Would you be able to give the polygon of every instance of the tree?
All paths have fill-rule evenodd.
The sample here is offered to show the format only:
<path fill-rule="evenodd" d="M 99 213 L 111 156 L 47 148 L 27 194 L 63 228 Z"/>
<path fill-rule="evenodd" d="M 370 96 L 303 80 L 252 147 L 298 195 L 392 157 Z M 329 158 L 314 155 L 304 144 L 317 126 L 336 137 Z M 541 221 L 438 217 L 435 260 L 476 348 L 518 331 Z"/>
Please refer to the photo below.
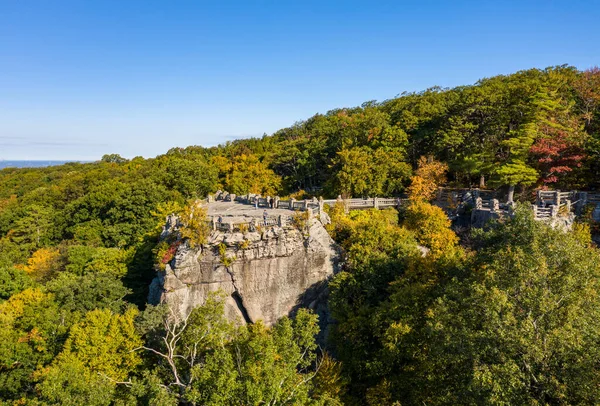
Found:
<path fill-rule="evenodd" d="M 25 272 L 33 279 L 37 281 L 47 281 L 54 273 L 58 272 L 61 266 L 61 256 L 58 249 L 44 248 L 40 248 L 34 252 L 32 256 L 28 259 L 27 264 L 24 268 Z"/>
<path fill-rule="evenodd" d="M 50 208 L 34 204 L 26 207 L 24 216 L 20 218 L 15 222 L 13 231 L 11 236 L 14 241 L 20 244 L 25 244 L 34 248 L 40 248 L 49 243 L 51 238 L 53 222 L 52 221 L 52 212 Z"/>
<path fill-rule="evenodd" d="M 13 295 L 7 300 L 0 304 L 0 399 L 6 400 L 17 399 L 34 393 L 35 380 L 34 371 L 48 364 L 60 350 L 65 334 L 68 329 L 61 317 L 59 310 L 51 295 L 47 294 L 36 288 L 27 288 Z"/>
<path fill-rule="evenodd" d="M 128 159 L 122 157 L 118 154 L 106 154 L 102 156 L 101 160 L 102 162 L 111 163 L 115 163 L 120 164 L 128 162 Z"/>
<path fill-rule="evenodd" d="M 32 286 L 34 282 L 24 270 L 11 267 L 0 266 L 0 301 L 6 300 L 13 295 L 22 291 Z"/>
<path fill-rule="evenodd" d="M 211 295 L 203 305 L 196 308 L 186 317 L 160 307 L 149 309 L 139 324 L 147 339 L 143 349 L 156 356 L 157 376 L 161 377 L 163 387 L 180 400 L 196 404 L 214 405 L 231 404 L 309 404 L 317 402 L 311 399 L 312 381 L 319 368 L 312 367 L 316 360 L 316 345 L 314 339 L 318 331 L 317 316 L 303 309 L 299 311 L 293 321 L 285 317 L 269 330 L 261 323 L 238 327 L 224 318 L 224 307 L 222 298 Z"/>
<path fill-rule="evenodd" d="M 414 201 L 421 200 L 431 200 L 434 198 L 438 188 L 445 181 L 448 168 L 446 164 L 422 156 L 419 160 L 417 169 L 414 176 L 411 179 L 411 184 L 408 190 L 409 198 Z"/>
<path fill-rule="evenodd" d="M 51 366 L 37 373 L 41 382 L 38 386 L 42 399 L 61 404 L 72 405 L 86 404 L 99 405 L 111 404 L 116 383 L 125 381 L 133 370 L 141 361 L 139 354 L 136 350 L 141 344 L 141 340 L 135 331 L 134 320 L 137 314 L 137 310 L 130 309 L 122 315 L 116 314 L 107 309 L 89 311 L 83 320 L 72 327 L 63 349 Z"/>
<path fill-rule="evenodd" d="M 335 185 L 332 189 L 337 193 L 347 196 L 363 196 L 367 195 L 376 196 L 397 194 L 404 189 L 404 185 L 410 174 L 411 170 L 409 165 L 403 161 L 404 157 L 400 151 L 394 150 L 386 151 L 380 148 L 374 150 L 368 147 L 355 147 L 338 152 L 337 158 L 333 160 L 332 166 L 336 168 L 336 175 L 332 180 Z"/>
<path fill-rule="evenodd" d="M 541 181 L 546 185 L 557 184 L 561 183 L 566 186 L 567 176 L 576 169 L 582 167 L 583 162 L 586 157 L 582 146 L 582 142 L 563 130 L 558 129 L 554 129 L 537 140 L 530 150 L 534 158 L 537 159 L 537 165 L 542 175 Z M 571 186 L 574 183 L 570 182 Z"/>
<path fill-rule="evenodd" d="M 232 162 L 222 167 L 222 171 L 225 171 L 225 186 L 228 191 L 240 195 L 250 193 L 257 193 L 263 195 L 275 195 L 281 185 L 281 178 L 270 169 L 254 155 L 247 155 L 243 154 L 234 158 Z"/>
<path fill-rule="evenodd" d="M 402 225 L 413 232 L 418 243 L 430 249 L 430 253 L 433 257 L 450 256 L 457 252 L 458 238 L 451 228 L 451 222 L 447 215 L 442 209 L 427 202 L 417 200 L 410 203 L 404 212 L 404 220 Z"/>
<path fill-rule="evenodd" d="M 66 271 L 78 275 L 82 275 L 92 273 L 113 275 L 118 278 L 125 276 L 127 272 L 127 266 L 131 260 L 132 253 L 131 250 L 126 250 L 118 248 L 111 248 L 95 247 L 80 245 L 74 245 L 67 248 L 67 263 L 65 267 Z"/>
<path fill-rule="evenodd" d="M 529 150 L 537 160 L 537 168 L 541 172 L 543 184 L 553 184 L 566 181 L 573 171 L 581 167 L 585 157 L 583 147 L 585 138 L 579 119 L 573 112 L 574 103 L 564 99 L 559 92 L 565 86 L 563 78 L 555 78 L 555 75 L 551 75 L 548 80 L 547 89 L 538 93 L 533 103 L 536 108 L 535 142 Z"/>
<path fill-rule="evenodd" d="M 88 405 L 93 406 L 107 406 L 113 404 L 113 399 L 115 391 L 115 384 L 108 378 L 90 370 L 83 361 L 72 354 L 62 356 L 60 363 L 41 372 L 37 375 L 44 380 L 37 387 L 41 399 L 50 404 L 70 406 Z"/>
<path fill-rule="evenodd" d="M 206 240 L 210 234 L 210 229 L 207 220 L 207 210 L 202 206 L 200 201 L 194 201 L 196 202 L 191 202 L 183 208 L 179 215 L 179 219 L 181 223 L 181 227 L 179 228 L 179 232 L 182 239 L 186 239 L 192 247 L 197 247 L 206 242 Z"/>
<path fill-rule="evenodd" d="M 434 294 L 417 319 L 410 306 L 406 308 L 421 324 L 407 323 L 406 315 L 399 318 L 405 323 L 388 329 L 387 344 L 396 354 L 400 373 L 395 378 L 394 397 L 403 403 L 452 404 L 589 404 L 598 398 L 600 371 L 596 362 L 600 333 L 599 304 L 596 292 L 600 286 L 600 254 L 578 234 L 565 232 L 536 221 L 526 208 L 521 208 L 514 219 L 476 237 L 478 250 L 473 261 L 468 263 L 468 272 L 458 274 Z M 403 313 L 392 303 L 388 308 L 390 321 Z M 391 335 L 392 329 L 404 326 L 404 335 Z M 400 301 L 407 290 L 393 296 L 393 300 Z M 418 341 L 412 343 L 411 336 L 418 337 Z"/>
<path fill-rule="evenodd" d="M 595 67 L 588 69 L 580 74 L 573 84 L 573 86 L 577 93 L 579 100 L 578 106 L 585 121 L 586 127 L 590 128 L 595 115 L 600 104 L 600 69 L 596 65 Z"/>
<path fill-rule="evenodd" d="M 538 178 L 538 172 L 533 168 L 527 165 L 528 152 L 533 144 L 537 135 L 537 129 L 535 123 L 529 123 L 522 126 L 519 130 L 512 132 L 512 136 L 501 143 L 508 149 L 509 159 L 497 168 L 496 173 L 502 183 L 509 186 L 508 195 L 508 202 L 514 201 L 514 193 L 517 185 L 530 185 L 535 183 Z"/>
<path fill-rule="evenodd" d="M 127 305 L 124 299 L 131 291 L 125 287 L 121 281 L 112 275 L 104 273 L 90 273 L 79 276 L 66 272 L 62 272 L 59 276 L 48 282 L 45 287 L 46 291 L 53 294 L 53 298 L 59 305 L 66 318 L 76 321 L 86 313 L 95 309 L 108 309 L 115 313 L 120 313 L 125 309 Z"/>
<path fill-rule="evenodd" d="M 366 192 L 369 184 L 369 180 L 371 173 L 371 166 L 369 160 L 369 155 L 368 148 L 355 147 L 354 149 L 338 151 L 338 158 L 337 162 L 339 166 L 336 177 L 336 180 L 339 185 L 339 190 L 343 195 L 348 197 L 357 196 L 363 196 L 367 194 Z"/>

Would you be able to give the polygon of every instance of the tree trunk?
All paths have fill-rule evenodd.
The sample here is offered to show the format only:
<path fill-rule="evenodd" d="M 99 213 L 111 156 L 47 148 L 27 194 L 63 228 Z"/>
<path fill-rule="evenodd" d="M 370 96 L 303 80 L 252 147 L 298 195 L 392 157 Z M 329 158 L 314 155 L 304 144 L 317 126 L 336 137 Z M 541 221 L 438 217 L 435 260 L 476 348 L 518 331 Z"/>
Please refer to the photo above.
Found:
<path fill-rule="evenodd" d="M 514 195 L 515 189 L 515 185 L 510 185 L 508 191 L 508 202 L 513 202 Z"/>
<path fill-rule="evenodd" d="M 485 176 L 486 175 L 482 174 L 481 173 L 479 183 L 479 187 L 480 189 L 484 189 L 485 187 Z"/>

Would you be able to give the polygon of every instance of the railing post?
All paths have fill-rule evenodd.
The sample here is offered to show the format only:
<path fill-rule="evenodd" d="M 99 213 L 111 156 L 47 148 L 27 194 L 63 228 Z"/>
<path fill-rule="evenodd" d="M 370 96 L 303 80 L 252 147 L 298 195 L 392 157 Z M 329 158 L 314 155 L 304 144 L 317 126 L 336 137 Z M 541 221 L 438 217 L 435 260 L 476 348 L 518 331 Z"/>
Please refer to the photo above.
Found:
<path fill-rule="evenodd" d="M 554 192 L 554 205 L 559 207 L 560 205 L 560 190 L 558 190 Z"/>
<path fill-rule="evenodd" d="M 567 213 L 570 213 L 572 208 L 572 204 L 570 199 L 567 199 L 566 201 Z"/>
<path fill-rule="evenodd" d="M 559 206 L 557 205 L 552 205 L 550 206 L 551 210 L 551 217 L 553 218 L 557 217 L 558 213 L 558 210 Z"/>
<path fill-rule="evenodd" d="M 499 204 L 499 200 L 497 199 L 492 199 L 491 204 L 492 202 L 491 209 L 494 212 L 499 212 L 500 207 Z"/>
<path fill-rule="evenodd" d="M 379 208 L 379 202 L 377 197 L 373 198 L 373 200 L 374 208 L 377 209 Z"/>
<path fill-rule="evenodd" d="M 319 205 L 319 214 L 321 214 L 324 210 L 324 201 L 322 196 L 320 196 L 319 199 L 318 203 Z"/>
<path fill-rule="evenodd" d="M 294 210 L 294 204 L 296 201 L 296 199 L 292 198 L 291 197 L 289 201 L 290 203 L 290 207 L 288 207 L 292 210 Z"/>
<path fill-rule="evenodd" d="M 479 197 L 478 196 L 475 200 L 475 209 L 482 209 L 483 205 L 482 203 L 482 199 Z"/>
<path fill-rule="evenodd" d="M 532 209 L 535 220 L 536 219 L 538 218 L 538 205 L 532 205 Z"/>
<path fill-rule="evenodd" d="M 278 208 L 279 204 L 280 198 L 279 196 L 275 196 L 274 201 L 274 208 Z"/>

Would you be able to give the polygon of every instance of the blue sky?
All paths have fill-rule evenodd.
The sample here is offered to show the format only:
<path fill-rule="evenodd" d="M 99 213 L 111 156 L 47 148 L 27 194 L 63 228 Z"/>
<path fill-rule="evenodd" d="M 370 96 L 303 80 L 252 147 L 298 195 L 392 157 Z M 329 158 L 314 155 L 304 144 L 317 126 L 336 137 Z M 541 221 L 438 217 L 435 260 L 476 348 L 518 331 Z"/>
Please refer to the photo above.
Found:
<path fill-rule="evenodd" d="M 584 69 L 600 64 L 600 1 L 527 1 L 399 1 L 200 1 L 104 0 L 58 1 L 0 0 L 0 159 L 99 159 L 104 153 L 149 157 L 166 152 L 171 146 L 214 145 L 241 137 L 260 136 L 333 108 L 358 105 L 367 100 L 384 100 L 405 91 L 419 91 L 435 85 L 446 87 L 474 83 L 477 79 L 534 67 L 568 64 Z"/>

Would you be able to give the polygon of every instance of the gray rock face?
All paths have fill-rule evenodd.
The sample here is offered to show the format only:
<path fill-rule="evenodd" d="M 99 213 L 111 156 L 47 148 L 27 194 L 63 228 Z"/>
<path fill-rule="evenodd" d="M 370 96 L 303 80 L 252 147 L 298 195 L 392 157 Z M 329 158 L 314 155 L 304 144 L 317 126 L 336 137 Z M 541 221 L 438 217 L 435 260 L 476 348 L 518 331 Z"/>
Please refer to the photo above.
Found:
<path fill-rule="evenodd" d="M 149 299 L 151 303 L 165 303 L 183 315 L 189 313 L 194 307 L 203 304 L 210 292 L 220 290 L 226 293 L 226 313 L 229 318 L 244 323 L 262 320 L 268 325 L 275 323 L 280 317 L 292 313 L 299 307 L 310 307 L 320 313 L 321 323 L 326 323 L 327 316 L 324 305 L 327 292 L 327 280 L 338 270 L 339 250 L 319 220 L 311 219 L 308 223 L 308 233 L 304 234 L 294 227 L 274 227 L 263 232 L 229 233 L 213 232 L 207 244 L 200 249 L 190 249 L 185 243 L 180 246 L 174 258 L 151 284 Z M 225 257 L 233 259 L 226 267 L 218 248 L 223 243 L 226 247 Z"/>

